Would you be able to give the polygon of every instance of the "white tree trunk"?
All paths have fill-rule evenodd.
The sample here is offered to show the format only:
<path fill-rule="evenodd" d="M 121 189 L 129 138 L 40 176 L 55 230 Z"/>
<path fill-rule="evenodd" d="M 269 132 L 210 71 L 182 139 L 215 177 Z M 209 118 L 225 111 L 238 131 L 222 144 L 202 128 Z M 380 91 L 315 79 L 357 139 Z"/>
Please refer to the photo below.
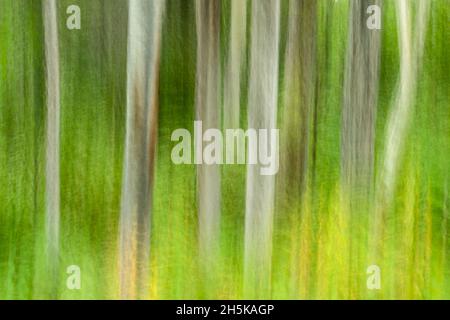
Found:
<path fill-rule="evenodd" d="M 247 0 L 231 0 L 231 19 L 230 42 L 228 56 L 226 81 L 224 85 L 224 128 L 239 128 L 240 116 L 241 73 L 242 67 L 245 61 L 246 47 L 247 4 Z"/>
<path fill-rule="evenodd" d="M 148 293 L 149 260 L 150 248 L 150 222 L 152 203 L 153 170 L 157 136 L 158 97 L 160 48 L 161 36 L 161 28 L 165 6 L 165 0 L 129 0 L 128 52 L 127 59 L 127 110 L 125 156 L 121 206 L 120 233 L 120 293 L 122 298 L 145 298 Z"/>
<path fill-rule="evenodd" d="M 366 11 L 370 5 L 381 6 L 381 1 L 360 0 L 350 2 L 350 12 L 348 28 L 348 41 L 346 57 L 343 99 L 341 138 L 341 177 L 342 187 L 341 192 L 343 209 L 348 215 L 348 223 L 349 233 L 348 244 L 349 274 L 356 274 L 361 267 L 361 263 L 365 263 L 365 253 L 360 250 L 360 244 L 364 241 L 363 234 L 359 226 L 363 225 L 370 207 L 375 155 L 375 130 L 378 98 L 381 30 L 367 28 L 368 15 Z M 361 280 L 357 278 L 351 280 L 349 288 L 351 297 L 357 293 L 361 286 Z"/>
<path fill-rule="evenodd" d="M 46 146 L 46 234 L 47 252 L 49 271 L 49 275 L 55 284 L 51 284 L 53 293 L 55 294 L 59 265 L 59 232 L 60 210 L 60 107 L 60 85 L 59 62 L 57 7 L 56 0 L 44 0 L 43 5 L 46 71 L 47 99 L 47 123 Z"/>
<path fill-rule="evenodd" d="M 342 175 L 344 190 L 354 192 L 359 191 L 362 198 L 367 199 L 367 193 L 372 180 L 375 144 L 375 131 L 379 78 L 380 50 L 380 40 L 381 30 L 371 30 L 366 25 L 367 16 L 366 11 L 371 4 L 380 5 L 380 1 L 359 0 L 350 2 L 350 10 L 349 31 L 344 86 L 341 144 L 342 153 L 341 157 Z"/>
<path fill-rule="evenodd" d="M 212 128 L 220 128 L 219 78 L 220 74 L 219 44 L 220 26 L 220 0 L 196 0 L 197 52 L 196 89 L 196 120 L 202 121 L 203 131 Z M 218 164 L 198 164 L 197 169 L 197 190 L 199 229 L 199 248 L 200 262 L 207 268 L 211 267 L 218 248 L 220 225 L 220 169 Z M 196 153 L 197 160 L 202 156 L 197 148 Z"/>
<path fill-rule="evenodd" d="M 415 25 L 415 29 L 413 32 L 411 21 L 411 12 L 410 3 L 405 0 L 400 0 L 396 2 L 398 27 L 399 31 L 400 65 L 400 75 L 397 92 L 395 100 L 395 104 L 389 115 L 386 136 L 386 142 L 385 155 L 382 176 L 386 195 L 392 195 L 395 186 L 400 154 L 403 148 L 405 136 L 410 118 L 411 111 L 414 102 L 418 71 L 424 47 L 430 0 L 419 0 L 418 5 Z M 413 42 L 412 38 L 413 34 L 415 38 Z"/>
<path fill-rule="evenodd" d="M 249 128 L 270 130 L 276 128 L 277 110 L 278 78 L 279 36 L 280 5 L 278 0 L 254 0 L 252 5 L 251 48 L 249 89 L 248 124 Z M 244 290 L 246 298 L 267 298 L 270 293 L 271 265 L 274 198 L 274 188 L 275 176 L 264 176 L 260 174 L 260 165 L 254 165 L 248 164 L 247 169 L 245 237 L 244 276 Z"/>
<path fill-rule="evenodd" d="M 382 229 L 385 212 L 390 205 L 395 189 L 398 168 L 401 154 L 402 154 L 411 114 L 415 98 L 415 93 L 420 63 L 424 48 L 430 2 L 429 0 L 420 0 L 416 3 L 417 7 L 416 20 L 413 25 L 411 21 L 411 2 L 404 0 L 395 1 L 397 14 L 397 22 L 399 33 L 400 71 L 396 94 L 393 107 L 388 116 L 386 132 L 384 157 L 380 173 L 380 180 L 377 190 L 377 205 L 374 220 L 372 223 L 372 235 L 373 241 L 372 248 L 375 257 L 379 256 L 379 252 L 382 236 Z"/>

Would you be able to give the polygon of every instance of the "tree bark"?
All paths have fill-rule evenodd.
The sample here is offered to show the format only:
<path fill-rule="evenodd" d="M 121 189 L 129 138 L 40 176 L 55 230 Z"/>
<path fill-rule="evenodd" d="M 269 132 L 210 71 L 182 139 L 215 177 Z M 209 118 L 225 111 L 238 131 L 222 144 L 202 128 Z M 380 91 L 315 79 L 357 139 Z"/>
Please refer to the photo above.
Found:
<path fill-rule="evenodd" d="M 202 121 L 203 130 L 213 128 L 220 129 L 220 108 L 219 97 L 220 63 L 219 41 L 220 31 L 220 0 L 196 0 L 197 52 L 196 89 L 196 120 Z M 199 253 L 200 263 L 206 268 L 205 272 L 211 273 L 219 243 L 220 221 L 220 169 L 218 164 L 203 164 L 197 165 L 197 188 L 199 235 Z M 197 148 L 196 153 L 197 160 L 202 155 Z M 203 150 L 202 146 L 196 145 Z"/>
<path fill-rule="evenodd" d="M 251 49 L 249 89 L 248 127 L 254 129 L 265 129 L 269 131 L 276 128 L 277 110 L 278 80 L 279 36 L 280 5 L 278 0 L 255 0 L 252 4 Z M 245 231 L 244 282 L 244 290 L 246 298 L 266 298 L 270 297 L 273 217 L 275 183 L 275 176 L 264 176 L 260 174 L 260 165 L 247 164 L 246 206 Z"/>
<path fill-rule="evenodd" d="M 124 174 L 123 178 L 120 227 L 120 294 L 123 299 L 145 298 L 148 293 L 148 287 L 150 244 L 150 221 L 152 205 L 152 195 L 154 162 L 157 137 L 159 69 L 160 53 L 161 29 L 165 4 L 165 0 L 129 0 L 129 15 L 127 73 L 127 111 Z"/>
<path fill-rule="evenodd" d="M 240 104 L 241 82 L 241 73 L 242 67 L 245 61 L 246 45 L 247 6 L 247 0 L 231 0 L 231 20 L 230 45 L 228 55 L 226 81 L 224 85 L 224 128 L 239 128 L 240 118 Z"/>
<path fill-rule="evenodd" d="M 342 160 L 342 177 L 344 190 L 351 193 L 351 199 L 356 191 L 362 193 L 361 198 L 367 198 L 370 187 L 372 182 L 375 144 L 375 129 L 379 82 L 380 48 L 380 30 L 370 30 L 366 25 L 368 17 L 366 11 L 369 6 L 373 4 L 380 6 L 380 1 L 361 0 L 350 2 L 349 34 L 348 41 L 344 85 L 341 144 Z"/>
<path fill-rule="evenodd" d="M 278 178 L 279 191 L 281 194 L 285 209 L 293 208 L 300 201 L 306 186 L 309 151 L 310 129 L 311 115 L 314 107 L 315 99 L 316 71 L 316 44 L 317 2 L 308 0 L 306 1 L 290 0 L 289 7 L 288 35 L 286 51 L 283 95 L 284 99 L 282 137 L 282 144 L 280 167 Z"/>
<path fill-rule="evenodd" d="M 368 29 L 367 24 L 367 8 L 371 5 L 381 6 L 381 1 L 359 0 L 361 1 L 350 1 L 350 13 L 348 29 L 348 39 L 345 68 L 341 138 L 341 161 L 342 203 L 344 211 L 348 213 L 348 226 L 350 234 L 348 240 L 349 249 L 348 254 L 349 276 L 364 267 L 365 259 L 361 250 L 361 245 L 364 241 L 360 226 L 364 224 L 368 216 L 373 182 L 373 171 L 375 155 L 375 132 L 379 82 L 381 30 L 375 29 Z M 350 297 L 354 297 L 359 292 L 362 283 L 358 277 L 350 280 Z"/>
<path fill-rule="evenodd" d="M 60 196 L 60 83 L 59 60 L 58 24 L 57 17 L 57 5 L 56 0 L 44 0 L 43 5 L 46 71 L 47 101 L 47 123 L 46 146 L 46 241 L 48 270 L 50 278 L 50 291 L 52 296 L 56 295 L 58 279 L 59 262 Z"/>
<path fill-rule="evenodd" d="M 393 107 L 388 115 L 386 131 L 384 157 L 380 173 L 379 182 L 377 188 L 377 201 L 375 215 L 371 225 L 372 239 L 371 248 L 373 252 L 373 260 L 379 259 L 381 252 L 381 240 L 383 236 L 383 225 L 386 213 L 390 206 L 395 192 L 395 188 L 400 159 L 402 153 L 404 148 L 404 141 L 406 136 L 411 115 L 411 110 L 414 104 L 418 73 L 420 68 L 420 61 L 423 53 L 429 12 L 430 1 L 426 0 L 420 0 L 416 3 L 417 7 L 416 20 L 414 24 L 414 30 L 411 21 L 411 2 L 404 0 L 396 1 L 397 21 L 399 35 L 400 73 Z"/>

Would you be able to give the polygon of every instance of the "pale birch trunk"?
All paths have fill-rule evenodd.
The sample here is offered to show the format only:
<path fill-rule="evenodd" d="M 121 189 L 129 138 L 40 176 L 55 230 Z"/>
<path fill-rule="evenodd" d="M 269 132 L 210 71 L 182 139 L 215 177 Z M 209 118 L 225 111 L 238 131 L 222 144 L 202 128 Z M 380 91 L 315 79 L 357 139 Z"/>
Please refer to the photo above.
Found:
<path fill-rule="evenodd" d="M 231 0 L 231 18 L 230 43 L 228 55 L 226 80 L 224 84 L 224 128 L 239 128 L 240 118 L 240 105 L 241 83 L 241 74 L 242 68 L 245 62 L 246 46 L 247 9 L 247 0 Z"/>
<path fill-rule="evenodd" d="M 196 120 L 202 121 L 203 131 L 212 128 L 220 129 L 219 79 L 220 75 L 219 43 L 220 27 L 220 0 L 196 0 L 197 54 L 196 87 Z M 220 168 L 218 164 L 201 164 L 201 159 L 202 142 L 198 142 L 196 151 L 197 171 L 198 225 L 199 229 L 199 251 L 200 263 L 206 268 L 205 272 L 212 272 L 212 265 L 215 255 L 218 250 L 220 225 Z"/>
<path fill-rule="evenodd" d="M 248 128 L 269 130 L 276 129 L 278 82 L 279 34 L 280 7 L 279 0 L 254 0 L 252 6 L 251 47 L 249 89 Z M 244 293 L 247 298 L 266 298 L 270 297 L 271 279 L 272 239 L 275 181 L 275 176 L 265 176 L 260 173 L 260 165 L 248 164 L 247 171 L 245 233 L 244 280 Z M 274 146 L 270 146 L 268 150 L 273 150 Z"/>
<path fill-rule="evenodd" d="M 411 5 L 412 3 L 406 0 L 396 0 L 397 22 L 399 33 L 400 74 L 393 106 L 388 116 L 385 139 L 385 146 L 384 157 L 380 171 L 380 180 L 377 189 L 377 203 L 375 215 L 371 228 L 373 242 L 371 246 L 375 260 L 380 255 L 383 223 L 385 217 L 385 213 L 390 207 L 395 190 L 397 175 L 400 163 L 400 158 L 404 148 L 404 143 L 407 133 L 411 115 L 412 109 L 414 105 L 418 74 L 423 53 L 429 13 L 430 0 L 420 0 L 414 3 L 417 7 L 416 14 L 416 21 L 412 23 Z"/>
<path fill-rule="evenodd" d="M 121 205 L 120 234 L 120 297 L 126 299 L 147 297 L 149 283 L 150 223 L 152 204 L 152 191 L 154 162 L 157 137 L 158 107 L 159 65 L 160 55 L 161 29 L 165 4 L 165 0 L 129 0 L 129 10 L 127 72 L 127 109 L 125 155 Z"/>
<path fill-rule="evenodd" d="M 50 282 L 51 294 L 55 296 L 57 287 L 59 264 L 60 196 L 60 92 L 59 53 L 57 10 L 57 5 L 56 0 L 44 0 L 43 5 L 46 71 L 47 101 L 47 122 L 46 145 L 46 243 L 48 270 L 48 274 L 51 279 Z"/>
<path fill-rule="evenodd" d="M 387 196 L 389 197 L 393 194 L 396 181 L 400 155 L 403 149 L 404 141 L 407 131 L 412 107 L 414 103 L 417 78 L 424 46 L 428 20 L 428 15 L 430 0 L 419 0 L 417 3 L 416 21 L 412 25 L 411 18 L 411 3 L 405 0 L 396 1 L 397 19 L 399 34 L 400 62 L 400 75 L 397 92 L 394 105 L 388 117 L 387 123 L 385 155 L 382 174 L 382 182 Z"/>
<path fill-rule="evenodd" d="M 366 261 L 360 244 L 365 242 L 360 227 L 369 218 L 365 213 L 370 211 L 370 202 L 373 180 L 373 171 L 375 155 L 375 131 L 379 82 L 381 30 L 367 28 L 367 21 L 368 17 L 367 8 L 371 5 L 381 6 L 381 1 L 359 0 L 361 1 L 350 1 L 350 12 L 348 28 L 348 39 L 344 83 L 342 120 L 341 139 L 341 152 L 342 210 L 348 214 L 347 218 L 349 231 L 348 246 L 348 259 L 350 284 L 349 288 L 350 298 L 354 298 L 361 289 L 362 283 L 358 277 L 352 279 L 351 275 L 356 273 L 363 268 Z"/>
<path fill-rule="evenodd" d="M 380 6 L 380 1 L 361 0 L 350 2 L 349 30 L 344 85 L 343 110 L 342 116 L 341 155 L 342 177 L 344 190 L 351 193 L 351 197 L 357 196 L 355 192 L 361 192 L 360 198 L 367 198 L 370 186 L 372 182 L 375 144 L 375 129 L 379 82 L 380 48 L 380 39 L 381 31 L 376 29 L 372 30 L 367 27 L 366 22 L 368 18 L 366 11 L 369 6 L 373 4 Z"/>

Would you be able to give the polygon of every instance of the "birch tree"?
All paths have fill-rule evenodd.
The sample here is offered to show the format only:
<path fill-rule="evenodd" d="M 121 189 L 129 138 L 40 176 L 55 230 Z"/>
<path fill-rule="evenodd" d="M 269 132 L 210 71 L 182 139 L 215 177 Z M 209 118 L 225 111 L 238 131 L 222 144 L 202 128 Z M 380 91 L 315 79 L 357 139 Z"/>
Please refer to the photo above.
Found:
<path fill-rule="evenodd" d="M 382 234 L 382 227 L 385 216 L 385 212 L 390 206 L 395 189 L 397 174 L 400 163 L 401 155 L 404 149 L 404 142 L 408 131 L 408 127 L 415 99 L 415 93 L 417 85 L 417 80 L 424 48 L 428 21 L 430 2 L 429 0 L 420 0 L 415 3 L 416 7 L 415 22 L 412 24 L 412 3 L 405 0 L 400 0 L 395 2 L 396 7 L 399 48 L 400 70 L 396 93 L 394 99 L 393 105 L 388 115 L 385 137 L 385 147 L 377 190 L 377 203 L 375 216 L 372 222 L 372 242 L 371 247 L 375 258 L 379 257 Z"/>
<path fill-rule="evenodd" d="M 375 152 L 375 131 L 379 82 L 380 48 L 380 31 L 376 29 L 369 29 L 367 25 L 368 16 L 367 9 L 372 5 L 381 6 L 381 1 L 360 0 L 362 1 L 350 1 L 350 12 L 348 26 L 348 40 L 345 66 L 341 139 L 341 162 L 342 204 L 347 207 L 343 210 L 349 213 L 348 219 L 349 237 L 348 245 L 349 275 L 357 273 L 363 267 L 360 263 L 365 263 L 360 248 L 360 244 L 363 240 L 360 228 L 353 227 L 360 226 L 366 218 L 361 214 L 369 211 L 370 195 L 372 189 Z M 350 281 L 350 296 L 357 292 L 362 283 L 358 277 Z"/>
<path fill-rule="evenodd" d="M 363 198 L 367 197 L 372 178 L 373 171 L 375 144 L 375 127 L 379 81 L 380 49 L 380 31 L 376 29 L 372 30 L 367 27 L 366 22 L 368 18 L 366 11 L 369 6 L 374 4 L 380 6 L 380 1 L 360 0 L 362 1 L 350 1 L 349 29 L 344 84 L 341 143 L 341 152 L 342 180 L 346 191 L 354 192 L 358 190 L 363 190 Z"/>
<path fill-rule="evenodd" d="M 44 33 L 45 43 L 46 79 L 47 116 L 46 149 L 46 244 L 49 272 L 51 279 L 51 289 L 52 295 L 56 294 L 59 264 L 60 194 L 60 86 L 59 59 L 58 25 L 57 16 L 57 5 L 56 0 L 44 0 L 43 5 Z"/>
<path fill-rule="evenodd" d="M 399 163 L 399 158 L 403 148 L 405 135 L 407 132 L 408 124 L 415 98 L 415 91 L 417 84 L 417 78 L 424 47 L 427 27 L 430 2 L 429 0 L 420 0 L 416 3 L 417 7 L 416 20 L 412 26 L 411 22 L 411 3 L 405 0 L 396 1 L 397 23 L 399 31 L 400 69 L 400 73 L 397 92 L 395 98 L 393 107 L 388 116 L 386 134 L 386 141 L 385 154 L 382 172 L 382 181 L 383 185 L 386 189 L 386 195 L 392 195 L 396 180 L 396 175 Z"/>
<path fill-rule="evenodd" d="M 251 46 L 249 90 L 248 123 L 248 128 L 272 130 L 276 128 L 277 108 L 278 80 L 279 34 L 280 5 L 278 0 L 254 0 L 252 4 Z M 260 175 L 260 165 L 248 164 L 247 170 L 245 229 L 244 283 L 244 290 L 246 298 L 255 298 L 268 297 L 270 292 L 272 242 L 275 178 L 274 176 L 266 176 Z M 268 146 L 273 150 L 273 146 Z"/>
<path fill-rule="evenodd" d="M 196 99 L 195 104 L 197 120 L 202 121 L 203 131 L 212 128 L 219 129 L 220 125 L 219 82 L 220 73 L 219 46 L 220 24 L 220 0 L 196 0 L 197 57 L 196 78 Z M 198 224 L 199 230 L 199 239 L 200 261 L 209 271 L 218 248 L 220 217 L 220 169 L 218 164 L 206 164 L 202 163 L 203 142 L 198 142 L 196 151 L 197 175 Z"/>
<path fill-rule="evenodd" d="M 158 94 L 161 29 L 165 7 L 165 0 L 129 0 L 129 11 L 127 67 L 127 102 L 125 155 L 121 207 L 120 230 L 120 293 L 122 298 L 144 298 L 148 292 L 149 259 L 150 249 L 150 223 L 152 204 L 152 194 L 154 163 L 157 138 L 158 108 Z"/>
<path fill-rule="evenodd" d="M 316 67 L 316 29 L 317 5 L 316 1 L 306 1 L 290 0 L 289 5 L 288 34 L 285 57 L 283 101 L 284 105 L 282 117 L 283 126 L 281 130 L 282 137 L 280 171 L 277 182 L 279 191 L 285 199 L 281 199 L 287 207 L 292 207 L 301 197 L 305 188 L 308 163 L 308 155 L 310 135 L 310 120 L 315 101 Z"/>
<path fill-rule="evenodd" d="M 310 142 L 311 122 L 315 104 L 316 72 L 317 57 L 316 53 L 317 31 L 317 1 L 306 0 L 308 1 L 289 0 L 288 25 L 285 58 L 283 91 L 283 111 L 282 116 L 280 152 L 281 152 L 280 171 L 277 177 L 277 194 L 276 211 L 280 213 L 274 219 L 282 225 L 299 231 L 292 237 L 284 233 L 279 233 L 283 236 L 289 237 L 294 252 L 286 252 L 284 257 L 291 262 L 289 266 L 292 277 L 290 284 L 290 293 L 296 297 L 304 290 L 308 290 L 305 286 L 299 287 L 300 279 L 307 281 L 308 266 L 310 261 L 309 256 L 300 254 L 302 244 L 300 238 L 309 240 L 312 236 L 309 227 L 303 227 L 308 224 L 309 212 L 304 211 L 306 199 L 305 195 L 308 172 L 311 165 L 309 161 L 309 151 L 312 147 Z"/>
<path fill-rule="evenodd" d="M 226 80 L 224 84 L 224 128 L 239 128 L 240 116 L 240 101 L 242 68 L 245 62 L 246 46 L 247 11 L 247 0 L 231 0 L 231 18 L 229 50 L 228 55 Z"/>

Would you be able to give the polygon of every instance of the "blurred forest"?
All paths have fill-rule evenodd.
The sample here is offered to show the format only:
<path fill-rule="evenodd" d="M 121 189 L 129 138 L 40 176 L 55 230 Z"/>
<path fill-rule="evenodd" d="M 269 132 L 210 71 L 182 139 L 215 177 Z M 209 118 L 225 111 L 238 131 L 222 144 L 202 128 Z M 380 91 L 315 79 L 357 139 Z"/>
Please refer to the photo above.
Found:
<path fill-rule="evenodd" d="M 0 299 L 342 299 L 450 299 L 450 115 L 449 2 L 445 0 L 186 0 L 0 0 Z M 261 177 L 253 165 L 175 165 L 171 160 L 172 132 L 181 127 L 193 132 L 194 120 L 201 120 L 209 128 L 278 128 L 280 132 L 280 169 L 276 176 Z M 81 288 L 72 291 L 67 285 L 68 266 L 80 266 Z M 381 7 L 381 29 L 368 29 L 368 6 Z M 68 30 L 69 5 L 80 7 L 81 29 Z M 380 289 L 368 289 L 368 267 L 378 265 L 381 279 Z"/>

